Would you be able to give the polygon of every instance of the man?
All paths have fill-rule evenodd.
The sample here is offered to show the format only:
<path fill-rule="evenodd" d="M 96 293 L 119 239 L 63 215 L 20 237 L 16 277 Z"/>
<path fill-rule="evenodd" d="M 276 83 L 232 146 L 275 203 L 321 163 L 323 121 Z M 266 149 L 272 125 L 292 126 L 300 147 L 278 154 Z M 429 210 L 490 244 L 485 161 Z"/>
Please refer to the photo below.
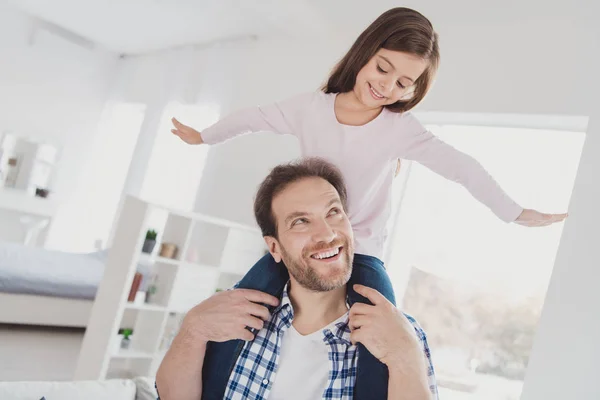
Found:
<path fill-rule="evenodd" d="M 345 399 L 352 399 L 354 395 L 358 355 L 356 344 L 360 342 L 374 356 L 387 366 L 389 374 L 387 398 L 416 400 L 437 398 L 437 389 L 425 335 L 413 319 L 400 312 L 380 292 L 356 284 L 354 289 L 373 304 L 356 303 L 348 308 L 346 286 L 352 272 L 353 248 L 353 234 L 346 212 L 346 192 L 340 172 L 329 163 L 318 159 L 305 159 L 296 163 L 278 166 L 272 171 L 259 188 L 255 213 L 270 252 L 277 262 L 283 261 L 290 275 L 289 283 L 279 298 L 254 290 L 238 289 L 216 294 L 192 309 L 185 318 L 180 331 L 160 366 L 157 376 L 157 387 L 162 400 L 176 400 L 208 398 L 241 399 Z M 246 340 L 229 369 L 221 369 L 218 351 L 210 356 L 210 365 L 204 365 L 208 342 L 226 342 L 235 339 Z M 214 379 L 206 379 L 206 369 L 226 371 L 223 388 L 214 389 Z"/>

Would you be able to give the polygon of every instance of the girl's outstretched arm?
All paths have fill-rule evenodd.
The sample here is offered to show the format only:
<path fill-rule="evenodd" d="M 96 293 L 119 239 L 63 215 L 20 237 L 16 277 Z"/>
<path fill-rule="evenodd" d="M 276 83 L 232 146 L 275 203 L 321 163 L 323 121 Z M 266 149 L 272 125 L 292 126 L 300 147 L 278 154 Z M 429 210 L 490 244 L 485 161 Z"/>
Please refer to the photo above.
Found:
<path fill-rule="evenodd" d="M 412 116 L 406 116 L 413 119 L 409 125 L 408 133 L 404 138 L 403 153 L 401 157 L 419 162 L 436 173 L 462 185 L 470 192 L 472 196 L 485 205 L 498 217 L 505 222 L 513 222 L 530 227 L 544 226 L 564 220 L 568 214 L 546 214 L 535 210 L 525 209 L 515 202 L 500 186 L 496 181 L 477 160 L 444 142 L 427 130 Z"/>
<path fill-rule="evenodd" d="M 283 134 L 297 134 L 299 130 L 297 128 L 301 122 L 303 112 L 314 94 L 308 93 L 295 96 L 286 100 L 262 106 L 249 107 L 232 113 L 200 132 L 189 126 L 183 124 L 173 117 L 172 121 L 174 126 L 171 132 L 179 137 L 188 144 L 218 144 L 242 134 L 264 131 L 268 131 Z"/>

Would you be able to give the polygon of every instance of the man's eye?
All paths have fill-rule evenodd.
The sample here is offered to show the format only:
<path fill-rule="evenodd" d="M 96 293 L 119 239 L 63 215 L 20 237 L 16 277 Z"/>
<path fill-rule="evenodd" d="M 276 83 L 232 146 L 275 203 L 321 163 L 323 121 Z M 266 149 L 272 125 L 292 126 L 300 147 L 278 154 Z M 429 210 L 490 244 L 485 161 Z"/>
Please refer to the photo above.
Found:
<path fill-rule="evenodd" d="M 301 218 L 296 220 L 292 223 L 292 227 L 293 226 L 301 225 L 307 223 L 307 220 L 303 218 Z"/>
<path fill-rule="evenodd" d="M 332 209 L 329 213 L 329 215 L 336 215 L 340 214 L 341 211 L 337 208 Z"/>

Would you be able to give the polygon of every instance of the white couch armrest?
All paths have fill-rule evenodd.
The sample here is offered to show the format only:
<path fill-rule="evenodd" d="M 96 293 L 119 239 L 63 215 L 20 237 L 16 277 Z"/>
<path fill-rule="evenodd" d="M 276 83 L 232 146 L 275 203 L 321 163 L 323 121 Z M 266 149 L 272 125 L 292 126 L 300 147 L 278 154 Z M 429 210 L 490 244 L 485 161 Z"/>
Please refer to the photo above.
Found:
<path fill-rule="evenodd" d="M 0 383 L 0 399 L 23 400 L 38 400 L 45 396 L 45 400 L 119 400 L 135 400 L 136 392 L 136 387 L 134 382 L 130 380 L 118 380 L 113 380 L 97 381 L 33 382 L 4 382 Z"/>

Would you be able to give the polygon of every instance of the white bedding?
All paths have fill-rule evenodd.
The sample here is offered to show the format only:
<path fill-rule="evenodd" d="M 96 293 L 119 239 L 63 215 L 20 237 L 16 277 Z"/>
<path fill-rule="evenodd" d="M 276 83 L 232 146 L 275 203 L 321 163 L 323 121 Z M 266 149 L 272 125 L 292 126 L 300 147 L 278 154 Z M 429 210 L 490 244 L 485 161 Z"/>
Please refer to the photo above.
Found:
<path fill-rule="evenodd" d="M 107 251 L 103 251 L 92 253 L 71 253 L 24 246 L 16 243 L 0 242 L 0 292 L 31 294 L 84 299 L 94 299 L 98 287 L 103 275 Z"/>

